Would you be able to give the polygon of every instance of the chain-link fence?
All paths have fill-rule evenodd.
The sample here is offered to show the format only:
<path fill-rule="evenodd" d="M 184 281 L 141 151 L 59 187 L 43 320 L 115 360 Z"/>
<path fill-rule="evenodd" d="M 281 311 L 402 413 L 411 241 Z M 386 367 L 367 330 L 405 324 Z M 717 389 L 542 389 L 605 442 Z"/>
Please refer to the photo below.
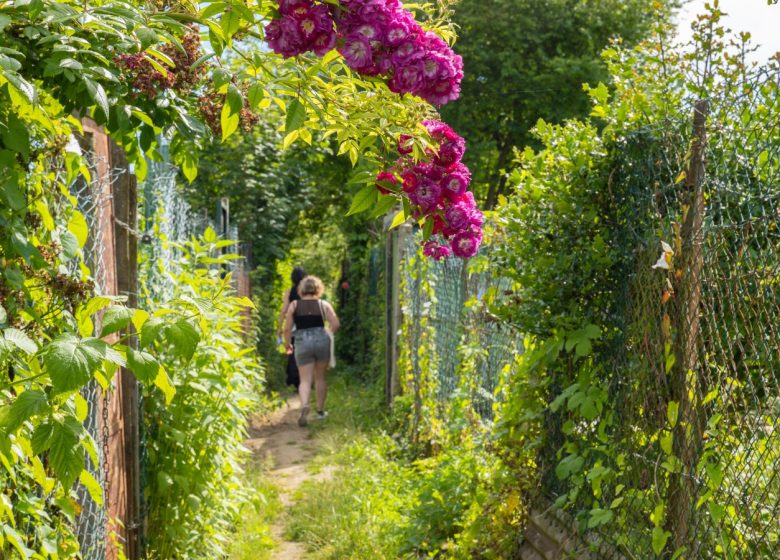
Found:
<path fill-rule="evenodd" d="M 507 289 L 512 283 L 487 271 L 470 272 L 468 262 L 459 259 L 429 260 L 421 255 L 420 232 L 406 238 L 401 259 L 401 303 L 405 322 L 403 340 L 409 361 L 411 378 L 406 383 L 407 387 L 413 387 L 418 400 L 430 396 L 444 402 L 466 382 L 473 408 L 487 421 L 492 420 L 494 396 L 502 370 L 511 363 L 522 348 L 522 341 L 516 330 L 491 315 L 485 301 Z M 421 414 L 419 402 L 417 413 Z"/>
<path fill-rule="evenodd" d="M 625 200 L 616 200 L 626 218 L 620 229 L 630 265 L 626 279 L 621 332 L 599 356 L 616 421 L 610 439 L 618 444 L 616 475 L 604 489 L 604 503 L 624 498 L 625 526 L 604 538 L 630 557 L 653 557 L 653 541 L 645 537 L 650 529 L 647 512 L 663 504 L 661 541 L 668 537 L 668 550 L 683 550 L 686 558 L 776 558 L 780 553 L 780 480 L 776 468 L 780 455 L 780 434 L 776 431 L 780 400 L 779 370 L 780 338 L 773 322 L 780 309 L 777 279 L 780 268 L 780 221 L 778 100 L 766 98 L 759 82 L 737 99 L 712 99 L 700 102 L 678 120 L 652 130 L 641 130 L 627 138 L 614 178 L 615 193 L 624 193 Z M 571 489 L 557 480 L 546 488 L 552 498 Z"/>
<path fill-rule="evenodd" d="M 572 514 L 568 521 L 588 537 L 593 558 L 773 559 L 780 557 L 780 332 L 780 126 L 777 71 L 744 77 L 739 92 L 693 103 L 665 121 L 627 133 L 616 147 L 608 185 L 615 221 L 608 227 L 621 255 L 614 270 L 613 298 L 612 323 L 595 348 L 587 378 L 576 378 L 584 366 L 569 360 L 550 384 L 551 400 L 576 381 L 604 392 L 603 410 L 586 418 L 573 412 L 579 405 L 548 411 L 543 423 L 544 443 L 537 451 L 541 504 L 557 503 Z M 478 337 L 484 351 L 470 375 L 476 374 L 485 403 L 474 402 L 486 416 L 499 373 L 519 349 L 519 335 L 466 301 L 485 290 L 506 287 L 491 273 L 468 275 L 460 261 L 425 262 L 415 250 L 420 239 L 412 239 L 403 264 L 405 286 L 402 298 L 414 393 L 426 394 L 429 375 L 441 400 L 450 397 L 462 378 L 463 340 Z"/>
<path fill-rule="evenodd" d="M 106 251 L 108 244 L 104 234 L 106 230 L 104 207 L 109 201 L 106 186 L 99 183 L 98 165 L 106 162 L 95 161 L 98 157 L 89 149 L 84 152 L 93 180 L 90 184 L 81 177 L 72 187 L 72 194 L 76 198 L 78 210 L 83 214 L 87 222 L 89 233 L 84 252 L 85 263 L 91 271 L 96 294 L 110 293 L 106 278 Z M 86 560 L 102 560 L 106 558 L 107 524 L 108 518 L 105 505 L 109 495 L 104 491 L 104 505 L 94 501 L 85 487 L 78 485 L 76 491 L 80 508 L 77 519 L 76 530 L 82 557 Z M 108 392 L 102 390 L 96 381 L 94 379 L 80 391 L 89 406 L 85 426 L 95 443 L 99 463 L 95 465 L 88 455 L 86 461 L 87 468 L 104 489 L 108 488 L 107 450 L 108 446 Z"/>

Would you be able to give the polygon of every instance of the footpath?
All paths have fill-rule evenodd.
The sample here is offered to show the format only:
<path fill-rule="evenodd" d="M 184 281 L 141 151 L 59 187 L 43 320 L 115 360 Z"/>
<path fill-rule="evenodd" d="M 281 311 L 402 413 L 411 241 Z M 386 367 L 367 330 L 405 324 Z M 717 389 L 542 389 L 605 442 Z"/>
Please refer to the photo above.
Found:
<path fill-rule="evenodd" d="M 279 499 L 286 512 L 295 505 L 295 493 L 305 480 L 327 480 L 332 476 L 333 468 L 326 468 L 315 474 L 311 474 L 308 469 L 310 464 L 317 454 L 316 436 L 309 429 L 298 427 L 297 422 L 299 414 L 298 396 L 290 396 L 283 407 L 267 416 L 254 418 L 250 423 L 249 432 L 250 438 L 244 443 L 255 455 L 258 462 L 266 467 L 270 482 L 279 488 Z M 286 519 L 285 515 L 279 515 L 271 528 L 271 534 L 278 547 L 272 553 L 273 560 L 302 560 L 306 558 L 306 550 L 301 543 L 288 541 L 285 536 L 284 526 Z"/>

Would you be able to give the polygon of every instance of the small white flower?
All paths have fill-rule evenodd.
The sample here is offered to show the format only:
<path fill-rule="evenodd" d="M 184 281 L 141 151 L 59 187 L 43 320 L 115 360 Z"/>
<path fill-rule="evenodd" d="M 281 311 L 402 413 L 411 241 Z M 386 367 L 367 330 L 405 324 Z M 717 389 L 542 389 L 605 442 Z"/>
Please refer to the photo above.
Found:
<path fill-rule="evenodd" d="M 81 148 L 77 140 L 72 133 L 69 137 L 68 141 L 64 148 L 65 152 L 77 154 L 77 155 L 81 156 L 82 154 Z"/>
<path fill-rule="evenodd" d="M 671 270 L 671 265 L 672 259 L 674 252 L 672 248 L 667 242 L 661 241 L 662 248 L 662 252 L 657 262 L 653 265 L 652 269 L 656 269 Z"/>

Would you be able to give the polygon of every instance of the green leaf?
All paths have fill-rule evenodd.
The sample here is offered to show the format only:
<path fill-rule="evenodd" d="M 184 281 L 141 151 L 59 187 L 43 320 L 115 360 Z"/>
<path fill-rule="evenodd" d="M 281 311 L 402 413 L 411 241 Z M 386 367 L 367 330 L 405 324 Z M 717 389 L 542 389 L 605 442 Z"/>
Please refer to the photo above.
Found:
<path fill-rule="evenodd" d="M 8 524 L 2 524 L 2 531 L 6 541 L 10 543 L 19 555 L 19 557 L 25 560 L 31 558 L 35 552 L 26 547 L 24 543 L 26 542 L 12 526 Z"/>
<path fill-rule="evenodd" d="M 26 81 L 18 74 L 14 72 L 6 72 L 4 76 L 18 92 L 22 94 L 31 105 L 37 103 L 37 93 L 33 85 Z"/>
<path fill-rule="evenodd" d="M 78 238 L 74 234 L 69 231 L 65 231 L 60 236 L 60 243 L 62 247 L 63 257 L 67 260 L 72 259 L 78 255 L 80 248 Z"/>
<path fill-rule="evenodd" d="M 54 429 L 53 422 L 49 421 L 45 421 L 37 426 L 34 431 L 31 440 L 33 453 L 40 454 L 48 450 L 51 444 L 51 439 Z"/>
<path fill-rule="evenodd" d="M 673 451 L 673 432 L 664 432 L 661 436 L 659 440 L 661 448 L 664 453 L 668 455 L 672 455 Z"/>
<path fill-rule="evenodd" d="M 135 30 L 135 33 L 139 40 L 141 45 L 141 51 L 146 50 L 150 46 L 157 44 L 160 40 L 158 34 L 153 30 L 147 27 L 140 27 Z"/>
<path fill-rule="evenodd" d="M 74 210 L 68 223 L 68 229 L 76 238 L 80 248 L 84 247 L 88 239 L 89 229 L 87 222 L 84 216 L 81 212 Z"/>
<path fill-rule="evenodd" d="M 187 361 L 191 360 L 194 354 L 200 339 L 200 335 L 197 329 L 187 320 L 182 319 L 171 325 L 167 325 L 163 331 L 163 335 L 166 340 L 172 347 L 176 355 Z"/>
<path fill-rule="evenodd" d="M 229 105 L 231 113 L 236 114 L 240 113 L 243 107 L 243 97 L 240 91 L 236 85 L 232 83 L 229 83 L 226 97 L 226 101 L 227 105 Z"/>
<path fill-rule="evenodd" d="M 106 342 L 93 338 L 80 339 L 72 334 L 62 334 L 43 349 L 43 362 L 52 380 L 52 384 L 56 393 L 75 390 L 86 384 L 105 359 L 116 362 L 116 352 L 112 350 Z"/>
<path fill-rule="evenodd" d="M 423 225 L 423 238 L 426 242 L 431 237 L 433 230 L 434 224 L 434 220 L 430 217 L 428 217 Z"/>
<path fill-rule="evenodd" d="M 183 157 L 180 163 L 180 166 L 186 179 L 191 183 L 196 179 L 198 172 L 198 156 L 197 151 L 191 150 Z"/>
<path fill-rule="evenodd" d="M 394 229 L 405 223 L 407 219 L 407 215 L 403 209 L 396 214 L 389 227 L 390 230 Z"/>
<path fill-rule="evenodd" d="M 365 211 L 374 206 L 377 198 L 378 192 L 372 184 L 361 189 L 354 197 L 350 208 L 347 214 L 347 216 Z"/>
<path fill-rule="evenodd" d="M 66 423 L 54 422 L 50 440 L 49 455 L 49 463 L 65 489 L 69 490 L 84 468 L 85 462 L 84 450 L 78 444 L 78 435 L 73 426 L 68 423 L 66 418 Z"/>
<path fill-rule="evenodd" d="M 19 187 L 19 176 L 16 168 L 17 166 L 15 153 L 9 150 L 0 150 L 0 191 L 7 202 L 11 209 L 17 211 L 26 208 L 27 204 L 27 199 L 25 194 Z"/>
<path fill-rule="evenodd" d="M 41 414 L 48 413 L 49 409 L 49 405 L 47 397 L 42 391 L 32 390 L 28 390 L 23 392 L 17 396 L 11 404 L 0 409 L 0 427 L 8 434 L 15 432 L 24 422 L 32 418 Z"/>
<path fill-rule="evenodd" d="M 90 496 L 95 503 L 101 506 L 103 505 L 103 489 L 100 484 L 88 470 L 84 469 L 79 475 L 79 481 L 87 490 Z"/>
<path fill-rule="evenodd" d="M 679 410 L 679 403 L 675 401 L 669 401 L 667 408 L 667 418 L 671 427 L 673 428 L 677 425 Z"/>
<path fill-rule="evenodd" d="M 133 309 L 120 305 L 113 305 L 106 310 L 102 320 L 102 324 L 101 337 L 117 332 L 127 327 L 130 323 L 132 319 L 134 311 Z"/>
<path fill-rule="evenodd" d="M 2 340 L 22 351 L 29 354 L 35 353 L 38 349 L 37 343 L 31 339 L 28 335 L 19 329 L 11 328 L 7 328 L 2 331 Z"/>
<path fill-rule="evenodd" d="M 240 27 L 241 17 L 239 12 L 231 6 L 230 11 L 225 12 L 221 18 L 220 23 L 224 36 L 228 40 L 237 32 Z"/>
<path fill-rule="evenodd" d="M 145 348 L 154 342 L 157 338 L 159 334 L 166 325 L 165 321 L 157 317 L 150 317 L 143 325 L 141 329 L 140 344 L 140 348 Z"/>
<path fill-rule="evenodd" d="M 666 544 L 671 534 L 669 531 L 664 531 L 662 527 L 655 527 L 652 532 L 652 548 L 656 556 L 660 556 L 666 546 Z"/>
<path fill-rule="evenodd" d="M 20 154 L 25 161 L 29 157 L 30 151 L 30 139 L 29 134 L 25 125 L 14 113 L 8 115 L 4 126 L 0 125 L 0 137 L 2 137 L 3 142 L 6 147 Z"/>
<path fill-rule="evenodd" d="M 109 104 L 107 95 L 102 85 L 99 83 L 83 75 L 83 80 L 90 98 L 97 106 L 103 114 L 105 119 L 109 120 Z"/>
<path fill-rule="evenodd" d="M 249 87 L 248 94 L 248 99 L 249 107 L 254 111 L 258 110 L 259 105 L 264 97 L 265 93 L 264 87 L 260 83 L 256 83 Z"/>
<path fill-rule="evenodd" d="M 224 103 L 221 113 L 220 121 L 222 133 L 222 141 L 226 140 L 229 137 L 237 130 L 240 122 L 240 116 L 238 112 L 234 113 L 231 109 L 229 103 Z"/>
<path fill-rule="evenodd" d="M 89 412 L 89 405 L 85 398 L 78 391 L 74 395 L 74 405 L 76 418 L 81 422 L 85 422 L 88 416 Z"/>
<path fill-rule="evenodd" d="M 395 207 L 398 201 L 394 196 L 389 196 L 380 196 L 378 202 L 373 209 L 370 214 L 371 217 L 378 217 L 388 213 L 393 207 Z"/>
<path fill-rule="evenodd" d="M 132 348 L 128 348 L 128 352 L 127 357 L 128 367 L 143 384 L 148 384 L 154 381 L 160 368 L 160 364 L 152 354 L 140 350 L 136 350 Z"/>
<path fill-rule="evenodd" d="M 170 404 L 175 395 L 176 391 L 169 378 L 165 369 L 161 365 L 158 370 L 158 373 L 154 380 L 154 384 L 162 391 L 165 397 L 166 404 Z"/>
<path fill-rule="evenodd" d="M 299 99 L 295 98 L 287 107 L 287 111 L 285 123 L 285 134 L 289 134 L 293 131 L 300 129 L 305 123 L 307 116 L 306 109 Z"/>
<path fill-rule="evenodd" d="M 588 522 L 588 528 L 594 528 L 608 523 L 612 520 L 614 516 L 614 512 L 608 509 L 595 508 L 590 511 L 590 516 Z"/>

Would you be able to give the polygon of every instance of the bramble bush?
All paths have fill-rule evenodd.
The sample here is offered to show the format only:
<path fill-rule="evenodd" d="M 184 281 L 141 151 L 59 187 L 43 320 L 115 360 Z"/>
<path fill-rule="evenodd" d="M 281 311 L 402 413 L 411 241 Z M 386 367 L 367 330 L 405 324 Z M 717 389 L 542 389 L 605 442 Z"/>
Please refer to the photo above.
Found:
<path fill-rule="evenodd" d="M 237 256 L 221 252 L 235 242 L 222 240 L 209 227 L 201 238 L 171 245 L 177 256 L 174 269 L 166 272 L 175 292 L 170 307 L 183 314 L 197 314 L 199 325 L 171 346 L 149 338 L 141 330 L 141 346 L 155 347 L 160 357 L 160 363 L 168 372 L 177 398 L 171 400 L 161 391 L 146 391 L 144 400 L 145 446 L 148 454 L 144 500 L 148 507 L 148 553 L 151 558 L 178 559 L 215 558 L 224 556 L 242 508 L 251 500 L 251 489 L 244 485 L 242 466 L 249 453 L 244 446 L 247 415 L 259 409 L 264 383 L 264 369 L 255 357 L 254 342 L 242 329 L 243 312 L 253 303 L 235 295 L 231 275 L 223 269 Z M 157 324 L 146 327 L 150 337 Z"/>

